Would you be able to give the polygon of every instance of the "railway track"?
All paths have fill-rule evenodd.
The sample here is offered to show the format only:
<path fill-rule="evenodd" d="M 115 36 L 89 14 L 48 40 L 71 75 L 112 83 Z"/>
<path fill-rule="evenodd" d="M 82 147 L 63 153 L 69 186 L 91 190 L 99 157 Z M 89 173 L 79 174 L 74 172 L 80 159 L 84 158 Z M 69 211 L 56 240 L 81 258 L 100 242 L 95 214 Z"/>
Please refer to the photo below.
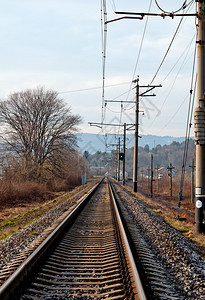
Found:
<path fill-rule="evenodd" d="M 146 299 L 146 295 L 137 270 L 134 261 L 118 212 L 116 205 L 106 183 L 102 183 L 98 188 L 94 195 L 88 197 L 84 201 L 61 226 L 55 230 L 52 237 L 47 238 L 35 251 L 2 286 L 0 291 L 1 299 L 91 299 Z"/>
<path fill-rule="evenodd" d="M 21 265 L 5 283 L 0 288 L 0 300 L 13 299 L 27 300 L 52 299 L 131 299 L 155 299 L 168 300 L 195 299 L 186 295 L 177 285 L 177 281 L 169 276 L 166 269 L 146 237 L 146 233 L 138 223 L 122 200 L 130 197 L 125 193 L 120 195 L 116 183 L 103 181 L 90 192 L 50 235 Z M 137 208 L 140 213 L 141 208 Z"/>

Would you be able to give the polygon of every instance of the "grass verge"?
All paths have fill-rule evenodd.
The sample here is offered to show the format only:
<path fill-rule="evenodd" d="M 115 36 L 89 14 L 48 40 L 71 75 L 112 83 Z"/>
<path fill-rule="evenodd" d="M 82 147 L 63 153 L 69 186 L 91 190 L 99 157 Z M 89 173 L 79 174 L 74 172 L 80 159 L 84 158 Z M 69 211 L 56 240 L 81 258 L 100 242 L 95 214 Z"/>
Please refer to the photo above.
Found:
<path fill-rule="evenodd" d="M 86 192 L 86 189 L 89 188 L 89 187 L 91 183 L 88 184 L 84 186 L 80 186 L 76 188 L 71 191 L 64 194 L 52 200 L 46 202 L 40 205 L 27 210 L 24 213 L 16 215 L 0 223 L 0 240 L 3 240 L 17 231 L 32 223 L 62 203 L 70 199 L 70 203 L 68 205 L 72 206 L 75 202 L 74 198 L 72 197 L 78 193 L 80 199 Z M 33 232 L 33 234 L 31 233 L 33 235 L 37 235 Z"/>

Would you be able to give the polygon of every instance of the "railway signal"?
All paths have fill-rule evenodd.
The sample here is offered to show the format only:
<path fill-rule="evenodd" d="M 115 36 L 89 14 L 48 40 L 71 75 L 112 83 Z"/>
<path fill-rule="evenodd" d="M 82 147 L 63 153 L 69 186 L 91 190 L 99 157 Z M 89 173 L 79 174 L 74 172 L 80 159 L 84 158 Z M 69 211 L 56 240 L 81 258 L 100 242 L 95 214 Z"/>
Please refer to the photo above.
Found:
<path fill-rule="evenodd" d="M 124 158 L 124 153 L 119 153 L 119 160 L 122 160 L 123 162 Z"/>

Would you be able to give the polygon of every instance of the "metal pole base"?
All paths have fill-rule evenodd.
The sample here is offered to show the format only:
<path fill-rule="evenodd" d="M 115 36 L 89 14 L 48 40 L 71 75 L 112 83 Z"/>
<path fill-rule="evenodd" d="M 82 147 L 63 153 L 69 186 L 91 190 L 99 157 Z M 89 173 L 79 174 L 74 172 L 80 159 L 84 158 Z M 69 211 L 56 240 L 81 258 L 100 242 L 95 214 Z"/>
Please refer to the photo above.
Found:
<path fill-rule="evenodd" d="M 203 233 L 204 231 L 204 224 L 202 223 L 195 223 L 195 233 Z"/>
<path fill-rule="evenodd" d="M 202 201 L 201 197 L 197 197 L 195 209 L 195 231 L 196 233 L 200 233 L 204 232 L 203 215 L 203 199 Z"/>
<path fill-rule="evenodd" d="M 137 182 L 134 182 L 134 192 L 137 192 Z"/>

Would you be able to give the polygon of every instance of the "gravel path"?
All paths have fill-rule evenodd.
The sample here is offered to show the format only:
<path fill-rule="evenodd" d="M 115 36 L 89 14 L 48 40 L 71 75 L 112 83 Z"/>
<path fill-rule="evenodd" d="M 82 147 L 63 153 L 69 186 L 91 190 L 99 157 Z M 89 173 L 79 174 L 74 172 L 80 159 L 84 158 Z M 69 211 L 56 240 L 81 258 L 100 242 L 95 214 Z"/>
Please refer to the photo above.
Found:
<path fill-rule="evenodd" d="M 179 288 L 181 289 L 182 293 L 186 295 L 185 299 L 205 299 L 205 262 L 199 254 L 195 250 L 194 244 L 187 238 L 182 235 L 181 233 L 170 226 L 160 217 L 149 210 L 147 206 L 143 202 L 139 201 L 128 192 L 125 191 L 123 187 L 115 184 L 117 190 L 120 195 L 125 207 L 136 223 L 136 226 L 141 229 L 146 240 L 152 247 L 160 260 L 161 260 L 167 271 L 174 279 Z"/>

